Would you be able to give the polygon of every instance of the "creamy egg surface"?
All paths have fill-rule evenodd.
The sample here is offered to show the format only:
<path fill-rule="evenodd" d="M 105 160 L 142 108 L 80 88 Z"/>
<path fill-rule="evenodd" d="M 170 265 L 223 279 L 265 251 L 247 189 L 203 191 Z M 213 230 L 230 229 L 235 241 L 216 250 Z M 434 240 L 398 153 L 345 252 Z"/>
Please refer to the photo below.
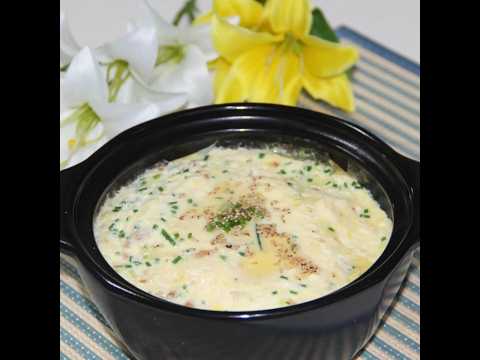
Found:
<path fill-rule="evenodd" d="M 154 166 L 108 197 L 101 206 L 94 221 L 94 232 L 98 247 L 106 260 L 124 279 L 150 294 L 181 305 L 209 310 L 236 311 L 271 309 L 300 303 L 319 298 L 344 286 L 356 279 L 376 261 L 385 249 L 392 231 L 392 222 L 367 190 L 352 176 L 333 163 L 294 158 L 277 149 L 225 148 L 214 146 L 177 160 Z"/>

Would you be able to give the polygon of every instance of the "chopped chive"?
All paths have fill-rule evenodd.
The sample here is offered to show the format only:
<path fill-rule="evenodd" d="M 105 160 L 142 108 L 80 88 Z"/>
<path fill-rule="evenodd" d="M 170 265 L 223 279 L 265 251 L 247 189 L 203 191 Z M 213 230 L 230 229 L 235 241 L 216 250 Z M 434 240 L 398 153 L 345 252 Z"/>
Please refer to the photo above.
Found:
<path fill-rule="evenodd" d="M 239 255 L 243 257 L 245 256 L 245 253 L 243 252 L 238 252 Z"/>
<path fill-rule="evenodd" d="M 386 240 L 386 237 L 385 236 L 381 238 L 381 240 L 382 242 Z"/>
<path fill-rule="evenodd" d="M 180 235 L 179 235 L 178 231 L 177 233 L 174 233 L 175 240 L 176 239 L 178 239 Z"/>
<path fill-rule="evenodd" d="M 261 153 L 258 155 L 259 159 L 263 159 L 265 156 L 265 154 L 263 153 Z"/>
<path fill-rule="evenodd" d="M 286 171 L 282 169 L 281 171 L 280 169 L 280 174 L 285 175 L 286 173 Z"/>
<path fill-rule="evenodd" d="M 227 257 L 224 255 L 220 255 L 219 257 L 224 261 L 226 261 Z"/>
<path fill-rule="evenodd" d="M 203 161 L 207 161 L 209 159 L 209 155 L 205 155 L 203 159 Z"/>
<path fill-rule="evenodd" d="M 261 250 L 263 250 L 261 239 L 259 234 L 257 230 L 257 226 L 255 223 L 254 226 L 257 242 L 260 249 Z"/>
<path fill-rule="evenodd" d="M 332 231 L 330 232 L 335 232 L 335 229 L 331 227 L 328 227 L 328 230 Z"/>
<path fill-rule="evenodd" d="M 163 230 L 162 228 L 161 233 L 167 241 L 169 241 L 172 246 L 175 246 L 176 244 L 175 240 L 174 240 L 168 232 L 164 229 Z"/>
<path fill-rule="evenodd" d="M 300 286 L 305 288 L 308 286 L 305 284 L 300 284 Z"/>
<path fill-rule="evenodd" d="M 154 224 L 152 228 L 155 230 L 158 229 L 159 225 L 158 227 L 158 224 Z"/>
<path fill-rule="evenodd" d="M 177 264 L 181 259 L 182 261 L 182 257 L 181 256 L 177 256 L 172 262 L 173 264 Z"/>
<path fill-rule="evenodd" d="M 308 178 L 307 180 L 308 182 L 312 182 L 314 180 L 312 178 Z"/>
<path fill-rule="evenodd" d="M 361 189 L 364 187 L 356 181 L 354 181 L 350 184 L 356 189 Z"/>
<path fill-rule="evenodd" d="M 160 186 L 159 185 L 158 190 L 161 192 L 165 191 L 164 190 L 164 188 Z"/>
<path fill-rule="evenodd" d="M 173 201 L 168 203 L 170 205 L 174 205 L 178 203 L 177 201 Z"/>
<path fill-rule="evenodd" d="M 160 178 L 161 174 L 157 174 L 153 176 L 153 179 L 157 179 Z"/>
<path fill-rule="evenodd" d="M 288 277 L 287 277 L 283 275 L 282 275 L 279 277 L 285 280 L 288 280 Z"/>
<path fill-rule="evenodd" d="M 137 209 L 133 209 L 133 212 L 136 213 L 140 210 Z"/>
<path fill-rule="evenodd" d="M 122 229 L 118 234 L 118 235 L 120 238 L 124 238 L 125 237 L 125 233 Z"/>
<path fill-rule="evenodd" d="M 292 294 L 298 295 L 297 294 L 299 293 L 293 290 L 288 291 Z"/>
<path fill-rule="evenodd" d="M 291 187 L 294 185 L 290 182 L 287 182 L 287 185 Z"/>
<path fill-rule="evenodd" d="M 187 236 L 189 239 L 192 238 L 192 233 L 188 233 L 188 236 Z"/>
<path fill-rule="evenodd" d="M 166 221 L 162 216 L 161 220 L 162 222 L 166 222 Z"/>
<path fill-rule="evenodd" d="M 276 290 L 271 293 L 274 295 L 278 294 L 278 290 L 277 292 Z"/>
<path fill-rule="evenodd" d="M 117 206 L 111 211 L 115 212 L 119 212 L 122 208 L 121 206 Z"/>
<path fill-rule="evenodd" d="M 151 263 L 147 261 L 146 263 L 145 261 L 145 264 L 146 266 L 151 267 Z"/>
<path fill-rule="evenodd" d="M 141 188 L 137 191 L 141 192 L 144 191 L 148 189 L 147 187 L 142 187 L 144 188 Z"/>
<path fill-rule="evenodd" d="M 127 264 L 123 267 L 128 268 L 132 268 L 132 266 L 133 265 Z"/>
<path fill-rule="evenodd" d="M 193 203 L 193 199 L 190 198 L 186 201 L 191 204 Z"/>

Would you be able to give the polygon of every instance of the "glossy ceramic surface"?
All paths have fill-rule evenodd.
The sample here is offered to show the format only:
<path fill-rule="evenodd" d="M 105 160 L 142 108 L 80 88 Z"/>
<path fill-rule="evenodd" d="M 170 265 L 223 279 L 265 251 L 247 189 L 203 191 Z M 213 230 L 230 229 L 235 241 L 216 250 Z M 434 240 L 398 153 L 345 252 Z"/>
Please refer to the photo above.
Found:
<path fill-rule="evenodd" d="M 403 281 L 415 250 L 419 245 L 419 217 L 420 203 L 419 180 L 419 164 L 400 155 L 379 139 L 359 127 L 330 116 L 297 108 L 260 104 L 232 104 L 221 106 L 212 106 L 175 113 L 143 124 L 129 130 L 112 140 L 83 163 L 61 172 L 60 237 L 61 249 L 73 255 L 78 259 L 81 276 L 100 310 L 136 358 L 143 359 L 349 359 L 362 348 L 372 335 Z M 336 292 L 317 300 L 284 308 L 249 312 L 217 312 L 187 308 L 154 297 L 130 285 L 110 268 L 97 249 L 93 235 L 92 224 L 95 213 L 105 194 L 126 182 L 146 167 L 161 159 L 172 160 L 214 143 L 266 143 L 279 142 L 312 147 L 329 154 L 339 165 L 356 169 L 362 181 L 394 220 L 393 234 L 387 249 L 374 266 L 357 280 Z"/>

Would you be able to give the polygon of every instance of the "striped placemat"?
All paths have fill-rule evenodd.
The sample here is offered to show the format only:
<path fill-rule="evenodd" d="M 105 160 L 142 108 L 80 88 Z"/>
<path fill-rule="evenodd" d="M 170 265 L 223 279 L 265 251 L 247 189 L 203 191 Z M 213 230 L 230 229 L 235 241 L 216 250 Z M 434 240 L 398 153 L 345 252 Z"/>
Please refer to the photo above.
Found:
<path fill-rule="evenodd" d="M 385 140 L 400 152 L 414 159 L 420 159 L 419 137 L 420 117 L 420 66 L 402 57 L 346 27 L 340 27 L 337 32 L 344 42 L 354 43 L 360 50 L 361 58 L 353 76 L 353 84 L 358 110 L 352 115 L 346 115 L 326 105 L 314 101 L 306 95 L 302 96 L 300 106 L 318 110 L 345 118 L 370 130 Z M 84 287 L 76 269 L 75 260 L 62 254 L 60 260 L 60 359 L 82 359 L 97 360 L 119 359 L 126 360 L 131 359 L 124 347 L 116 338 L 111 329 L 90 298 Z M 355 360 L 388 359 L 420 359 L 420 261 L 417 253 L 402 288 L 393 305 L 386 314 L 376 334 Z"/>

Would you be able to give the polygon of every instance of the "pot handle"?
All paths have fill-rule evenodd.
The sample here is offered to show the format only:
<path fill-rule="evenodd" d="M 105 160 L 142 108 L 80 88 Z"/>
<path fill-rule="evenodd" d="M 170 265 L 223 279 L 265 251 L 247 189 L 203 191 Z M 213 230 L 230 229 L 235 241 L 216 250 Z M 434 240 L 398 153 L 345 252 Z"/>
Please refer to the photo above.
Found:
<path fill-rule="evenodd" d="M 400 159 L 400 164 L 404 175 L 410 188 L 414 207 L 414 218 L 412 226 L 409 235 L 412 245 L 415 249 L 420 247 L 420 199 L 421 195 L 420 188 L 420 168 L 421 166 L 419 162 L 398 154 Z"/>
<path fill-rule="evenodd" d="M 60 171 L 60 251 L 68 255 L 75 256 L 75 251 L 73 231 L 74 226 L 73 221 L 73 208 L 76 192 L 86 172 L 85 163 L 82 163 L 73 167 Z"/>

